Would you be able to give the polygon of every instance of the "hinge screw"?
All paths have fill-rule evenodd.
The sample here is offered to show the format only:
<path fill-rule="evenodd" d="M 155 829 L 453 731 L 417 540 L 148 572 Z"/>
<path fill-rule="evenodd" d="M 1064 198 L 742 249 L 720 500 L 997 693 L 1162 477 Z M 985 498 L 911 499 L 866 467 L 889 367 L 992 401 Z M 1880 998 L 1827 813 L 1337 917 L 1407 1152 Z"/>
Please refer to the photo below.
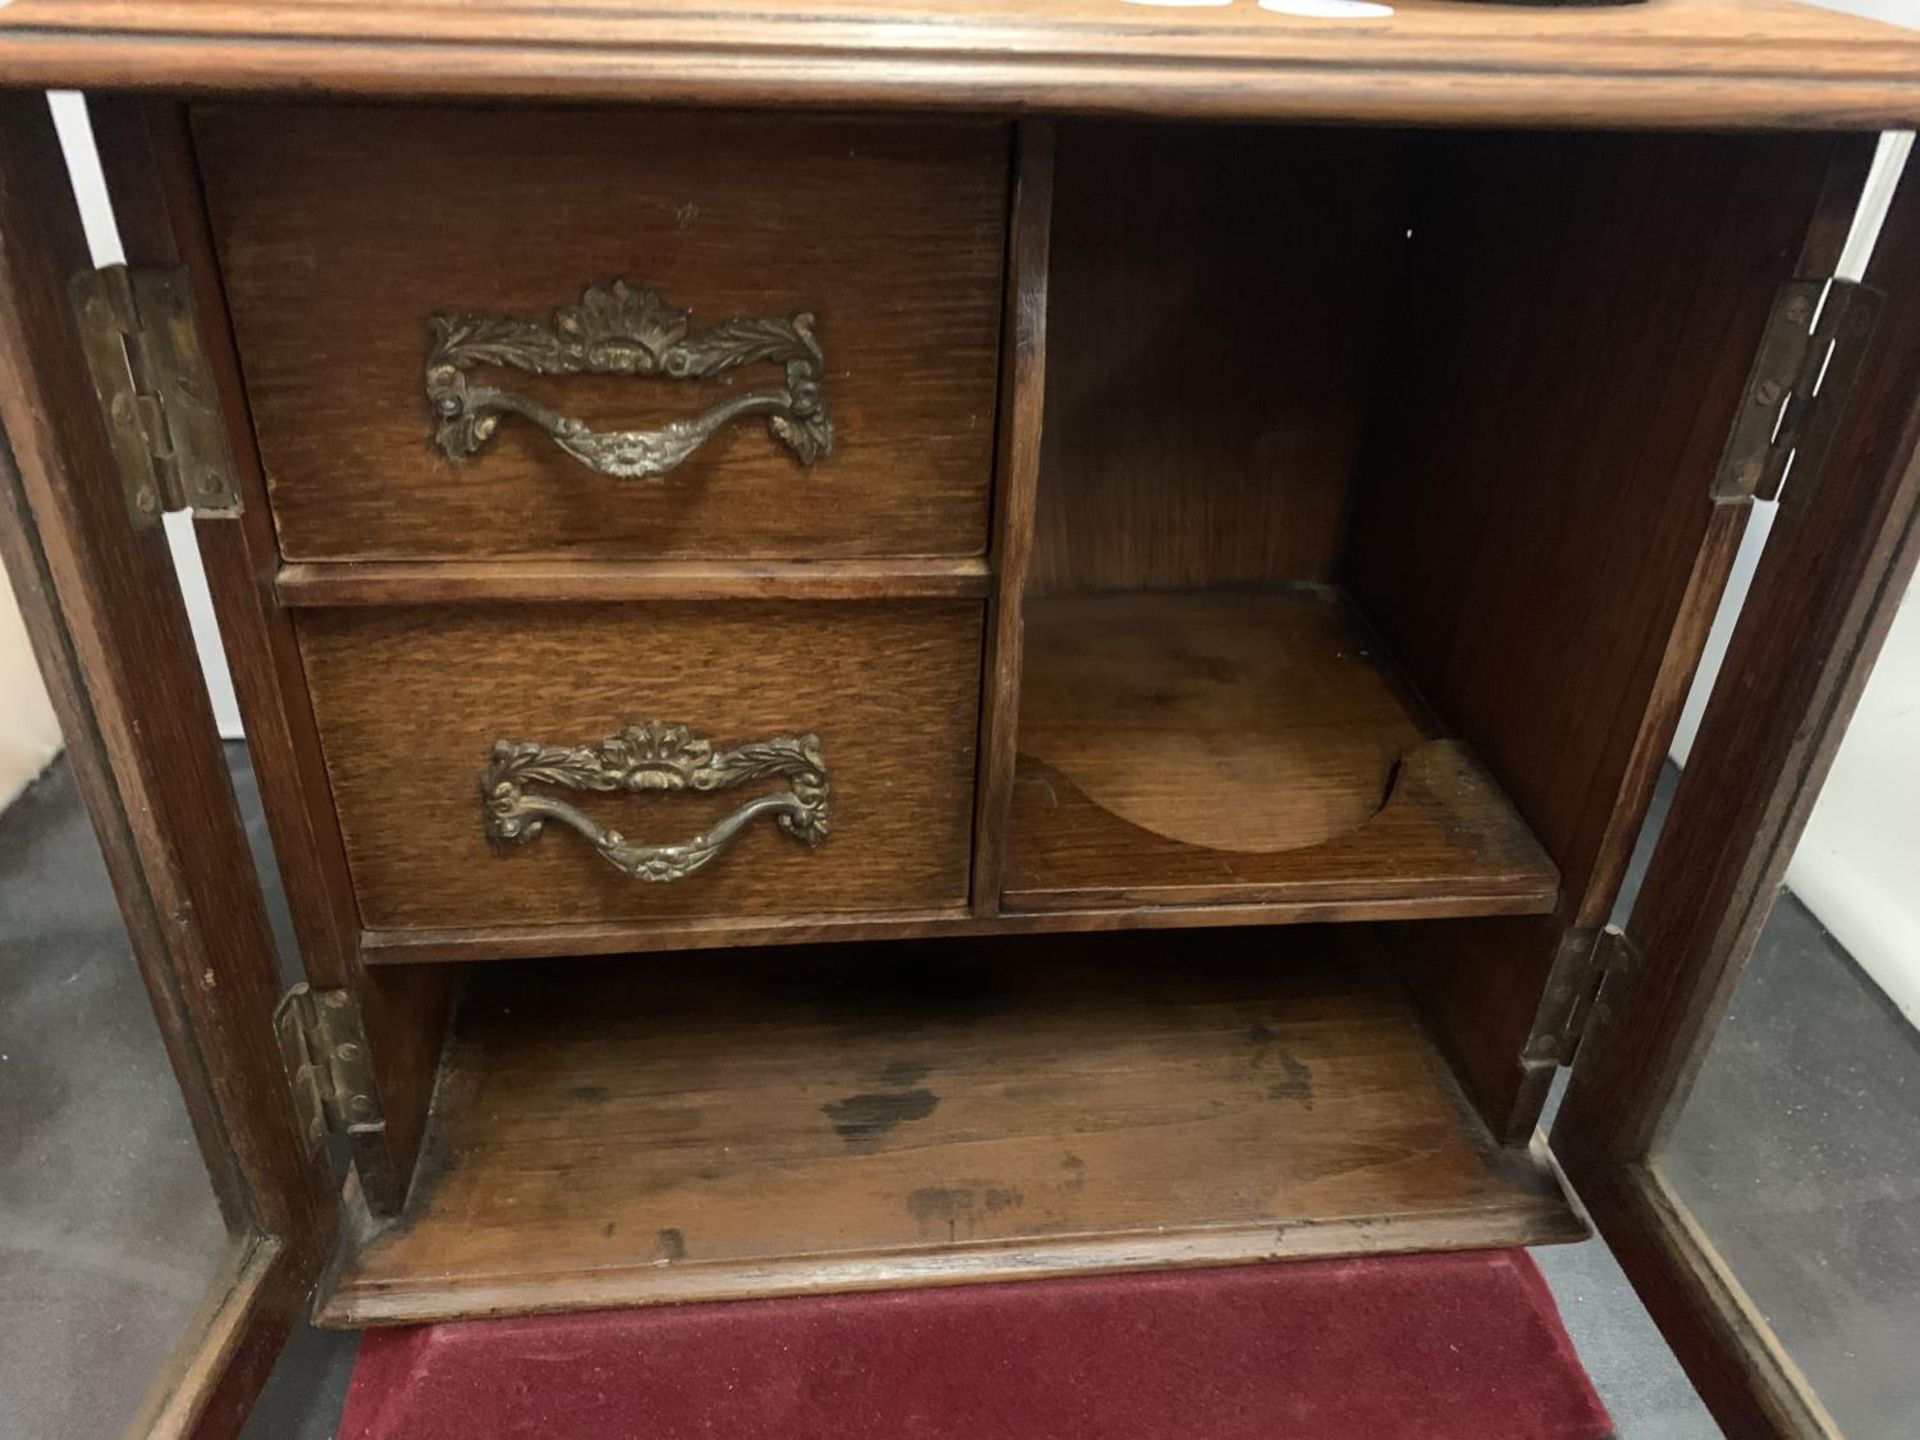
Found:
<path fill-rule="evenodd" d="M 1754 392 L 1754 403 L 1763 408 L 1771 408 L 1779 404 L 1784 394 L 1783 386 L 1775 380 L 1767 379 L 1756 385 Z"/>

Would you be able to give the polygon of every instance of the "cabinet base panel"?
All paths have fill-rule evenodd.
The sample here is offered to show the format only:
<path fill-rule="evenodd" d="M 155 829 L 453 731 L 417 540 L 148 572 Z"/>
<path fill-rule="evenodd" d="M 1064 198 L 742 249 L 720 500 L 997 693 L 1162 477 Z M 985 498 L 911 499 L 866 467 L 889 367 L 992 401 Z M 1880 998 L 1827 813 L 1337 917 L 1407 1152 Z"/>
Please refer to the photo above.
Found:
<path fill-rule="evenodd" d="M 1377 968 L 1364 933 L 1314 929 L 955 941 L 750 953 L 677 965 L 498 965 L 477 970 L 443 1068 L 421 1171 L 398 1222 L 352 1226 L 318 1312 L 321 1324 L 353 1325 L 1385 1251 L 1545 1243 L 1584 1235 L 1545 1157 L 1497 1145 L 1460 1094 L 1401 991 Z"/>

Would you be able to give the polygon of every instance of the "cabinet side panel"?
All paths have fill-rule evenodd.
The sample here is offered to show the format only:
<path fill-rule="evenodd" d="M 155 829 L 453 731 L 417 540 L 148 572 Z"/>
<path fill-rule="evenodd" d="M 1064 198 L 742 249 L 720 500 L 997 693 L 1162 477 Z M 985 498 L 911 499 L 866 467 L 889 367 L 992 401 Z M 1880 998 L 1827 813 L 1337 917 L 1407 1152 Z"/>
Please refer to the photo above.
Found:
<path fill-rule="evenodd" d="M 1017 126 L 1009 226 L 1007 276 L 1002 322 L 1000 388 L 990 559 L 993 572 L 987 615 L 982 679 L 971 900 L 974 913 L 984 917 L 998 914 L 1005 867 L 1024 655 L 1024 601 L 1032 559 L 1047 359 L 1048 281 L 1054 177 L 1055 134 L 1051 121 L 1027 120 Z"/>
<path fill-rule="evenodd" d="M 1554 1006 L 1543 1000 L 1553 963 L 1610 909 L 1745 519 L 1745 503 L 1716 504 L 1708 493 L 1777 287 L 1804 267 L 1822 267 L 1831 227 L 1817 218 L 1848 189 L 1828 180 L 1865 143 L 1854 136 L 1520 135 L 1435 137 L 1403 276 L 1392 362 L 1381 377 L 1342 575 L 1393 651 L 1450 726 L 1480 752 L 1562 870 L 1564 901 L 1555 921 L 1474 922 L 1422 937 L 1413 978 L 1494 1126 L 1515 1138 L 1531 1130 L 1553 1061 L 1522 1060 Z"/>

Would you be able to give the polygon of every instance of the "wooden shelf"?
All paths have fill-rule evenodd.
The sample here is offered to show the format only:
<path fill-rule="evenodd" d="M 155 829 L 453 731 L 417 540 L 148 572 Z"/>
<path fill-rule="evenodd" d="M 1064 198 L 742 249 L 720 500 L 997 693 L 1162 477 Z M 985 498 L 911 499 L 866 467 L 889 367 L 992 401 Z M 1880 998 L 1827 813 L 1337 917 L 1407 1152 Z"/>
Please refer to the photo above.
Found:
<path fill-rule="evenodd" d="M 1180 936 L 1146 934 L 850 946 L 655 965 L 501 966 L 478 972 L 443 1068 L 419 1178 L 401 1221 L 350 1236 L 320 1314 L 324 1324 L 410 1322 L 481 1313 L 579 1308 L 1387 1250 L 1533 1243 L 1581 1236 L 1548 1163 L 1526 1151 L 1498 1147 L 1465 1101 L 1400 991 L 1377 968 L 1362 931 L 1303 926 L 1286 932 L 1219 931 L 1198 946 Z"/>
<path fill-rule="evenodd" d="M 1341 596 L 1324 586 L 1280 590 L 1123 593 L 1029 599 L 1004 908 L 1047 912 L 1102 906 L 1228 904 L 1339 906 L 1346 918 L 1542 913 L 1556 902 L 1558 872 L 1496 784 L 1460 742 L 1447 738 L 1387 661 Z"/>
<path fill-rule="evenodd" d="M 275 578 L 276 597 L 289 608 L 505 602 L 542 603 L 717 599 L 863 600 L 881 598 L 986 598 L 991 571 L 982 557 L 951 558 L 699 561 L 647 560 L 330 561 L 281 564 Z"/>

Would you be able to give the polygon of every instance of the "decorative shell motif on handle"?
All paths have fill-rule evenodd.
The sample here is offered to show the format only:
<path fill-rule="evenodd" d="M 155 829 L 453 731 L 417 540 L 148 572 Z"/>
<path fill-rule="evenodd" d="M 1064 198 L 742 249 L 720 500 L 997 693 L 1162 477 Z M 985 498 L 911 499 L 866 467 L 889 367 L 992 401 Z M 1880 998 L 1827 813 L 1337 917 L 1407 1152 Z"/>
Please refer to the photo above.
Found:
<path fill-rule="evenodd" d="M 596 471 L 620 478 L 656 478 L 683 462 L 717 430 L 743 415 L 766 415 L 770 433 L 807 466 L 831 454 L 834 432 L 822 389 L 824 358 L 810 312 L 784 318 L 736 317 L 696 331 L 688 311 L 670 305 L 654 289 L 615 279 L 587 288 L 578 304 L 557 307 L 546 325 L 499 314 L 438 312 L 427 320 L 426 394 L 435 420 L 435 442 L 451 460 L 466 460 L 488 443 L 505 414 L 520 414 L 545 428 L 562 450 Z M 735 392 L 698 415 L 650 429 L 600 432 L 518 392 L 479 383 L 469 373 L 481 367 L 512 368 L 539 375 L 651 376 L 680 380 L 712 379 L 754 362 L 784 366 L 783 386 Z"/>

